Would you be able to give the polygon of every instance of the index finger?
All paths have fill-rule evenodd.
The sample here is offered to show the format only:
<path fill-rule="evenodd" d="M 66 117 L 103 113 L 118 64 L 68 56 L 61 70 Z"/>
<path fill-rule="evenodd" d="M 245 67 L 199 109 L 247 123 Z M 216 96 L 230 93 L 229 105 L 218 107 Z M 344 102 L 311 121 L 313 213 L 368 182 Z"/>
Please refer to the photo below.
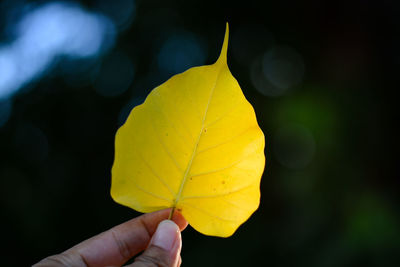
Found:
<path fill-rule="evenodd" d="M 145 214 L 121 224 L 83 242 L 64 252 L 63 254 L 78 254 L 86 265 L 91 267 L 98 266 L 106 266 L 115 265 L 119 266 L 123 264 L 128 260 L 146 248 L 159 223 L 168 218 L 171 208 L 159 211 Z M 182 230 L 186 228 L 187 223 L 183 216 L 178 212 L 175 212 L 172 219 L 178 226 Z"/>

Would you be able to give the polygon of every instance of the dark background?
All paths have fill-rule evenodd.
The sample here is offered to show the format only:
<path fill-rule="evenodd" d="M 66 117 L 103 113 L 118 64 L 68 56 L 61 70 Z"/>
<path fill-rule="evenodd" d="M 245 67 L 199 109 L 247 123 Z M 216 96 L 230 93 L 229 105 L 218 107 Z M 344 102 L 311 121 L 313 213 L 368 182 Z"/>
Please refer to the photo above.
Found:
<path fill-rule="evenodd" d="M 56 56 L 42 73 L 0 100 L 0 187 L 2 235 L 2 266 L 28 266 L 49 255 L 61 252 L 79 242 L 140 214 L 114 203 L 109 194 L 115 133 L 132 107 L 142 102 L 150 90 L 173 75 L 193 66 L 213 63 L 219 53 L 227 20 L 231 31 L 228 58 L 230 68 L 256 112 L 259 123 L 266 136 L 266 168 L 262 179 L 260 207 L 232 237 L 226 239 L 203 236 L 189 227 L 183 234 L 183 266 L 400 266 L 399 165 L 397 98 L 400 56 L 399 8 L 391 1 L 204 1 L 94 1 L 74 2 L 76 8 L 106 15 L 114 27 L 106 41 L 113 40 L 100 52 L 89 57 Z M 46 1 L 0 1 L 0 91 L 7 70 L 1 48 L 14 43 L 16 37 L 12 30 L 25 15 L 52 2 Z"/>

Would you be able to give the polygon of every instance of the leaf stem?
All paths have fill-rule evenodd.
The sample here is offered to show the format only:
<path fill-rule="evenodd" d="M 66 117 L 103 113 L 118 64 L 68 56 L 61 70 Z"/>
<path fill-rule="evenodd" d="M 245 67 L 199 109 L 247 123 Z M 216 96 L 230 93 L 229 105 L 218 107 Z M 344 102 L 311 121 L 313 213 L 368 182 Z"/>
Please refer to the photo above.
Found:
<path fill-rule="evenodd" d="M 174 208 L 173 206 L 169 215 L 168 220 L 172 220 L 175 209 L 175 205 Z"/>

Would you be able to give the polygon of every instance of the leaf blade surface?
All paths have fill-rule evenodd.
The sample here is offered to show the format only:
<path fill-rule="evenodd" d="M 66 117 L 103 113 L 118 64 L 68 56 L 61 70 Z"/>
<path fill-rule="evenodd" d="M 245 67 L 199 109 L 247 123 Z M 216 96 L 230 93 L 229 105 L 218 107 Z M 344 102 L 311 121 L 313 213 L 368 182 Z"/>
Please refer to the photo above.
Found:
<path fill-rule="evenodd" d="M 141 212 L 149 212 L 159 209 L 171 207 L 178 209 L 194 228 L 204 234 L 225 237 L 230 236 L 258 208 L 260 196 L 259 185 L 265 162 L 264 151 L 264 136 L 258 125 L 253 108 L 244 96 L 235 78 L 231 74 L 227 64 L 228 26 L 219 59 L 214 64 L 192 68 L 180 74 L 174 76 L 151 92 L 143 104 L 134 108 L 125 123 L 117 132 L 115 144 L 115 158 L 112 170 L 112 180 L 111 195 L 116 202 L 130 207 Z"/>

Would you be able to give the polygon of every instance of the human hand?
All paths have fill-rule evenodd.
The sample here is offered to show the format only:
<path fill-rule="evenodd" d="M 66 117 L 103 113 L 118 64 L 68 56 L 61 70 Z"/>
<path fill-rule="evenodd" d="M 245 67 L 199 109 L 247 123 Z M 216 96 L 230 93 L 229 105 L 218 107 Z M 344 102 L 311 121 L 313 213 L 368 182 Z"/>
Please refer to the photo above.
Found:
<path fill-rule="evenodd" d="M 137 254 L 145 250 L 132 264 L 127 266 L 134 267 L 159 266 L 172 267 L 180 266 L 181 262 L 180 253 L 182 244 L 180 231 L 186 228 L 187 223 L 183 216 L 176 211 L 173 216 L 173 221 L 167 220 L 171 209 L 166 209 L 161 211 L 145 214 L 117 226 L 96 236 L 84 241 L 60 254 L 47 257 L 32 267 L 64 267 L 68 266 L 83 267 L 120 266 Z"/>

